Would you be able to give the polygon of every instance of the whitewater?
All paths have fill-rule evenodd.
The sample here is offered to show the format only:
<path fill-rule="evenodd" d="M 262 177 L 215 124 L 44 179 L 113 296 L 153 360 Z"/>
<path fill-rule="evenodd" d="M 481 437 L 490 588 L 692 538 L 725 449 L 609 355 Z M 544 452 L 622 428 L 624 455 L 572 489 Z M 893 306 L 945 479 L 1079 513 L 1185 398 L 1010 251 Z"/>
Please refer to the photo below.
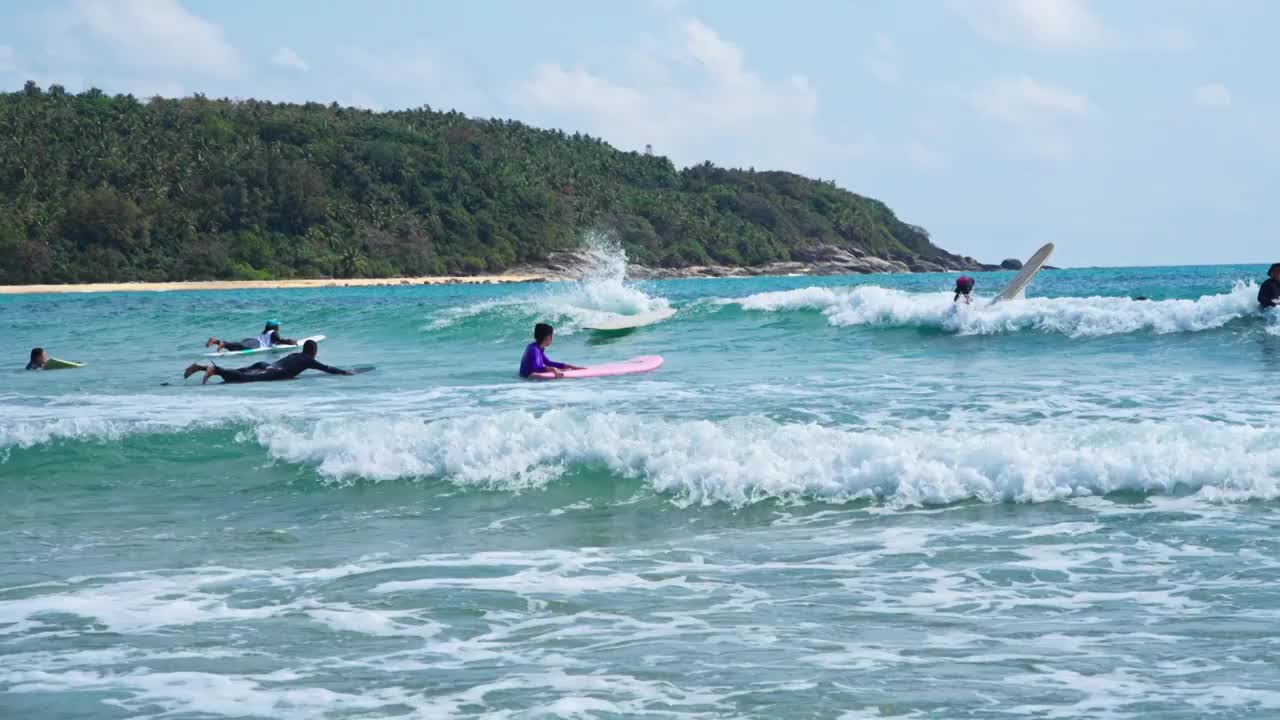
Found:
<path fill-rule="evenodd" d="M 0 304 L 0 718 L 723 718 L 1278 717 L 1280 674 L 1276 669 L 1280 525 L 1280 324 L 1255 306 L 1264 266 L 1045 270 L 1019 300 L 987 306 L 1011 273 L 980 273 L 972 305 L 952 303 L 953 274 L 627 281 L 622 254 L 600 244 L 587 249 L 594 268 L 582 281 L 501 286 L 423 286 L 79 295 L 14 295 Z M 377 365 L 369 374 L 225 388 L 179 377 L 210 336 L 251 336 L 271 316 L 289 337 L 325 333 L 319 360 L 336 366 Z M 521 382 L 515 372 L 535 321 L 557 326 L 549 357 L 585 366 L 659 353 L 666 363 L 651 375 L 542 383 Z M 88 364 L 81 370 L 24 373 L 25 354 L 33 345 Z M 672 313 L 670 319 L 625 333 L 585 329 L 621 316 Z"/>

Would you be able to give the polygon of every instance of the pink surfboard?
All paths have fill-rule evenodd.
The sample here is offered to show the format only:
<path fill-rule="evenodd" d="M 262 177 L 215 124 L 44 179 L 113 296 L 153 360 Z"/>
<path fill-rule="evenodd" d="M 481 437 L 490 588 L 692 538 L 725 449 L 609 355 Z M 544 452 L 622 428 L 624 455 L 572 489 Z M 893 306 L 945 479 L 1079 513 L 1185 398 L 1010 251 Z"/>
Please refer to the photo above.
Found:
<path fill-rule="evenodd" d="M 574 379 L 600 377 L 632 374 L 650 372 L 663 364 L 663 357 L 656 355 L 640 356 L 623 361 L 598 365 L 579 370 L 564 370 L 564 379 Z M 543 372 L 530 374 L 530 379 L 549 380 L 556 379 L 554 374 L 550 372 Z"/>

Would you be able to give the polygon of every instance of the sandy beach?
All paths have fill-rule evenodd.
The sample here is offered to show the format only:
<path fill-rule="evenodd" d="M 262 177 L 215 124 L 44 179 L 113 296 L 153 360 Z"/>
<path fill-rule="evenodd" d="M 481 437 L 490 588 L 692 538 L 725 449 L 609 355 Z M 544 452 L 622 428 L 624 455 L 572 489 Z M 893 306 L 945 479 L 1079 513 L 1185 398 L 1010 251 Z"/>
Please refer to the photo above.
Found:
<path fill-rule="evenodd" d="M 496 284 L 530 282 L 544 282 L 549 279 L 543 275 L 521 274 L 474 276 L 448 276 L 401 278 L 302 279 L 288 279 L 261 281 L 238 281 L 234 280 L 175 282 L 142 282 L 28 285 L 0 285 L 0 294 L 136 292 L 212 291 L 217 290 L 276 289 L 418 285 L 469 284 Z"/>

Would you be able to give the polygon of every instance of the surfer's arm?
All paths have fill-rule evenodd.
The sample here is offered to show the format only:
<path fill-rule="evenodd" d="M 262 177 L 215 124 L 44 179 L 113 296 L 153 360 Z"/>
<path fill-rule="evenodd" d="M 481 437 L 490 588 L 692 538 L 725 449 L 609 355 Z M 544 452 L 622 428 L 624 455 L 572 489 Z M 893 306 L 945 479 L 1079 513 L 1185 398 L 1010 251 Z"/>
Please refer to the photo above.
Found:
<path fill-rule="evenodd" d="M 323 364 L 313 358 L 309 358 L 308 368 L 321 371 L 329 374 L 342 375 L 353 375 L 354 373 L 350 371 L 337 368 Z"/>
<path fill-rule="evenodd" d="M 272 343 L 276 345 L 286 345 L 295 346 L 299 344 L 297 340 L 284 338 L 280 337 L 277 333 L 273 335 Z"/>

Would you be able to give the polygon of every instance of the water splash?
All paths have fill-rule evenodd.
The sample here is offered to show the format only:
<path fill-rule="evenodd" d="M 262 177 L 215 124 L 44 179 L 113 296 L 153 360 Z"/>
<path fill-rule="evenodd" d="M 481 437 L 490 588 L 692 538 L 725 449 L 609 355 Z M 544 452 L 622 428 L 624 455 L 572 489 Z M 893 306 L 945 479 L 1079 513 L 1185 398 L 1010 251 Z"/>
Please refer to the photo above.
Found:
<path fill-rule="evenodd" d="M 1237 282 L 1229 293 L 1203 296 L 1195 300 L 1182 299 L 1150 301 L 1118 297 L 1070 297 L 1021 299 L 988 306 L 986 299 L 976 298 L 973 305 L 955 305 L 952 293 L 914 293 L 874 286 L 846 288 L 811 287 L 793 290 L 759 293 L 741 298 L 719 299 L 717 304 L 738 306 L 745 310 L 762 312 L 821 311 L 833 326 L 931 327 L 961 334 L 994 334 L 1033 331 L 1079 337 L 1092 337 L 1148 331 L 1159 334 L 1202 331 L 1223 327 L 1228 323 L 1257 315 L 1256 283 Z"/>
<path fill-rule="evenodd" d="M 302 428 L 266 422 L 241 439 L 258 442 L 279 460 L 313 465 L 321 475 L 338 481 L 443 478 L 464 487 L 517 492 L 540 488 L 575 469 L 603 466 L 618 476 L 638 479 L 681 504 L 748 504 L 768 499 L 836 501 L 872 500 L 905 507 L 975 500 L 987 502 L 1040 502 L 1123 491 L 1168 494 L 1194 493 L 1213 501 L 1273 498 L 1280 494 L 1280 431 L 1198 420 L 1175 423 L 1067 422 L 1055 427 L 957 426 L 944 423 L 906 430 L 834 428 L 808 423 L 783 423 L 752 415 L 722 420 L 673 421 L 617 414 L 552 410 L 540 415 L 520 410 L 434 421 L 407 419 L 327 420 Z"/>
<path fill-rule="evenodd" d="M 548 321 L 556 324 L 558 333 L 569 334 L 583 327 L 624 317 L 646 316 L 656 318 L 671 315 L 674 311 L 666 298 L 651 295 L 626 280 L 627 258 L 625 251 L 616 239 L 605 233 L 593 232 L 584 236 L 579 254 L 584 261 L 581 279 L 552 284 L 543 294 L 498 300 L 447 310 L 436 316 L 427 328 L 431 330 L 445 329 L 471 318 L 496 314 L 519 318 L 526 323 L 533 321 Z"/>

